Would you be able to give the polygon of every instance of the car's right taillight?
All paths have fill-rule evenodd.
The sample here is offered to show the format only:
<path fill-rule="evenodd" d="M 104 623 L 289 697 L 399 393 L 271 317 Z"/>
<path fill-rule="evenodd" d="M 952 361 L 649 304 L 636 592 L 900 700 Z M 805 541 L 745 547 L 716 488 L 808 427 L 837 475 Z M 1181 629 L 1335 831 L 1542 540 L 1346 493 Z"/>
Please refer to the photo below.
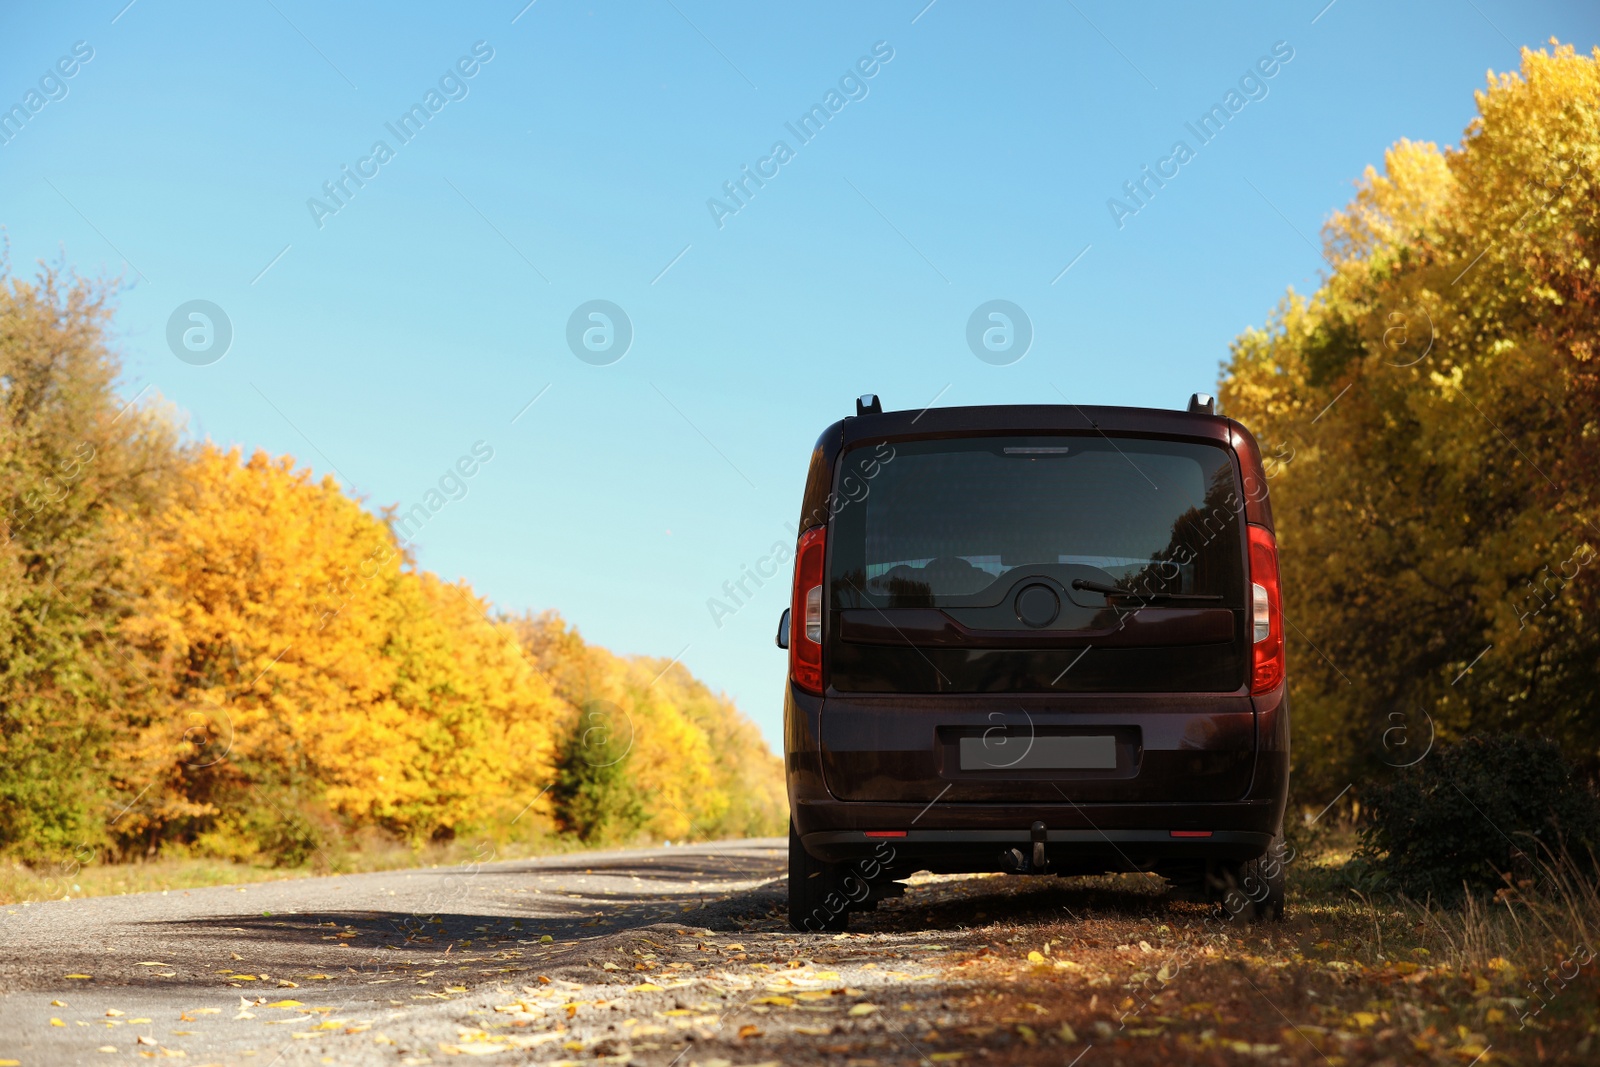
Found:
<path fill-rule="evenodd" d="M 826 527 L 818 526 L 804 532 L 799 539 L 795 565 L 790 628 L 790 674 L 795 685 L 818 695 L 823 691 L 822 670 L 823 585 Z"/>
<path fill-rule="evenodd" d="M 1252 666 L 1251 693 L 1256 694 L 1268 692 L 1281 684 L 1285 675 L 1285 649 L 1279 564 L 1275 539 L 1271 531 L 1262 526 L 1250 524 L 1248 528 L 1250 575 L 1252 599 Z"/>

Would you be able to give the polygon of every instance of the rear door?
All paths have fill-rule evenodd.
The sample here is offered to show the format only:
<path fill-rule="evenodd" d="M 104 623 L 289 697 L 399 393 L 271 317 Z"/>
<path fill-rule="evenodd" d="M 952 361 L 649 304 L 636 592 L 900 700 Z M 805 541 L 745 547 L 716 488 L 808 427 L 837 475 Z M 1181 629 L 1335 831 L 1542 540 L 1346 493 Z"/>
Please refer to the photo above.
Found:
<path fill-rule="evenodd" d="M 1249 654 L 1242 503 L 1235 457 L 1219 444 L 1122 436 L 1057 434 L 896 440 L 888 460 L 882 445 L 872 448 L 872 478 L 829 522 L 827 661 L 829 688 L 822 721 L 824 769 L 832 792 L 843 799 L 926 799 L 948 782 L 964 782 L 947 800 L 1061 800 L 1059 783 L 1074 782 L 1073 799 L 1232 799 L 1246 792 L 1253 766 L 1253 718 L 1246 688 Z M 839 470 L 849 472 L 866 453 L 859 448 L 842 453 Z"/>

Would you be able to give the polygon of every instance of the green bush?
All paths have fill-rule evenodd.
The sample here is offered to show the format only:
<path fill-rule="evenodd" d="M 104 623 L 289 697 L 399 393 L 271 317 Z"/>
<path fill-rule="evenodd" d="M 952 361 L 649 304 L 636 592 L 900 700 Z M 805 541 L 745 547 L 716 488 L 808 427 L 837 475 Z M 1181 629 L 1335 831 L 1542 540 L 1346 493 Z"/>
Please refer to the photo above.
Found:
<path fill-rule="evenodd" d="M 626 717 L 620 708 L 605 701 L 590 701 L 562 749 L 552 793 L 562 828 L 590 846 L 631 841 L 648 819 L 648 807 L 629 770 L 632 742 L 631 733 L 620 729 L 617 719 Z"/>
<path fill-rule="evenodd" d="M 1466 892 L 1491 891 L 1533 875 L 1540 860 L 1564 850 L 1586 864 L 1593 864 L 1593 852 L 1600 849 L 1600 801 L 1562 756 L 1553 741 L 1509 735 L 1489 738 L 1470 738 L 1440 749 L 1416 765 L 1361 790 L 1366 812 L 1361 829 L 1361 857 L 1389 888 L 1414 897 L 1454 901 Z"/>

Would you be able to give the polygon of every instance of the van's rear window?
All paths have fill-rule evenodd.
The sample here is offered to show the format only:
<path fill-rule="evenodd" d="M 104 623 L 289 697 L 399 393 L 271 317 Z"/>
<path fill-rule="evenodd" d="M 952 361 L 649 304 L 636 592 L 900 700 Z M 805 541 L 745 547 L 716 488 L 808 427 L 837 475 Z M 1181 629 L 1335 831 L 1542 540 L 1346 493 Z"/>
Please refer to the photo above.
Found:
<path fill-rule="evenodd" d="M 1078 563 L 1097 569 L 1101 581 L 1168 592 L 1229 593 L 1217 583 L 1237 568 L 1205 564 L 1236 562 L 1240 552 L 1235 517 L 1222 507 L 1207 529 L 1193 529 L 1219 494 L 1233 491 L 1234 469 L 1228 452 L 1213 446 L 1127 439 L 1056 437 L 923 441 L 895 444 L 890 462 L 874 449 L 878 468 L 861 499 L 842 508 L 832 532 L 834 575 L 857 585 L 868 601 L 884 606 L 937 605 L 981 592 L 1016 568 L 1028 565 Z"/>
<path fill-rule="evenodd" d="M 1243 518 L 1233 457 L 1222 446 L 1097 435 L 1061 435 L 900 441 L 846 451 L 839 470 L 855 487 L 829 524 L 831 609 L 959 608 L 989 604 L 1032 574 L 1048 575 L 1068 586 L 1074 577 L 1139 593 L 1200 595 L 1208 606 L 1244 609 Z M 1140 679 L 1120 669 L 1108 676 L 1090 663 L 1080 678 L 1092 689 L 1232 688 L 1236 663 L 1213 647 L 1210 667 L 1178 679 Z M 924 688 L 908 678 L 871 680 L 898 658 L 931 666 L 923 651 L 853 648 L 833 657 L 835 681 L 869 689 Z M 936 671 L 939 689 L 992 688 L 993 679 L 970 677 L 971 686 L 958 684 L 950 671 Z M 1008 687 L 1035 688 L 1020 660 L 1003 665 Z M 1195 660 L 1196 650 L 1161 649 L 1168 668 Z M 991 656 L 958 650 L 955 675 Z M 1121 661 L 1136 672 L 1141 656 L 1098 656 L 1099 662 Z"/>

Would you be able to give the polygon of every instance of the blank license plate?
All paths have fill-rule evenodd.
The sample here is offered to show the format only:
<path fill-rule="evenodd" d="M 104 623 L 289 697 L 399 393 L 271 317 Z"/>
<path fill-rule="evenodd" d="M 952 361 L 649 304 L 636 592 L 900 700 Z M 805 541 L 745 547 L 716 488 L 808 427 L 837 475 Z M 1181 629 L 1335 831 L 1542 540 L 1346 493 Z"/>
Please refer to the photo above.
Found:
<path fill-rule="evenodd" d="M 1112 736 L 992 736 L 986 737 L 964 737 L 960 739 L 960 769 L 964 771 L 1001 770 L 1116 769 L 1116 739 Z"/>

